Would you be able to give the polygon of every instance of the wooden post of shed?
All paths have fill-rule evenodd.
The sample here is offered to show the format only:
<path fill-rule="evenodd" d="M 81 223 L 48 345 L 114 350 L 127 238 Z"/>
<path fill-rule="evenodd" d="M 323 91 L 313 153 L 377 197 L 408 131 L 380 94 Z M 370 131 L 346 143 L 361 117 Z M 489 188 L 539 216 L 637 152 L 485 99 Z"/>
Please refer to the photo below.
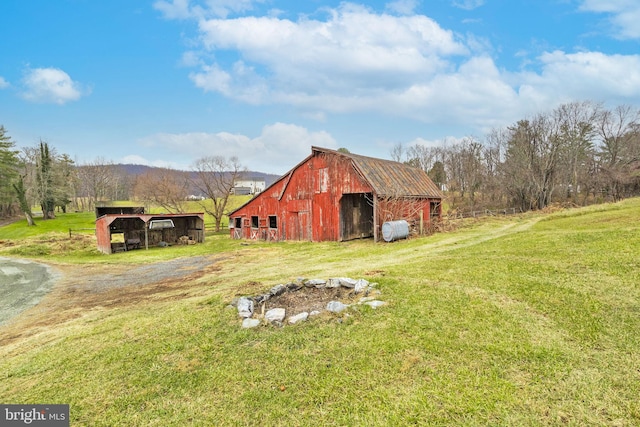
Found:
<path fill-rule="evenodd" d="M 420 235 L 423 235 L 424 233 L 424 212 L 421 208 L 420 213 L 420 222 L 419 229 Z"/>
<path fill-rule="evenodd" d="M 378 200 L 377 195 L 373 194 L 373 226 L 374 242 L 378 242 Z"/>
<path fill-rule="evenodd" d="M 148 223 L 145 222 L 145 228 L 144 226 L 145 236 L 145 250 L 148 250 Z"/>

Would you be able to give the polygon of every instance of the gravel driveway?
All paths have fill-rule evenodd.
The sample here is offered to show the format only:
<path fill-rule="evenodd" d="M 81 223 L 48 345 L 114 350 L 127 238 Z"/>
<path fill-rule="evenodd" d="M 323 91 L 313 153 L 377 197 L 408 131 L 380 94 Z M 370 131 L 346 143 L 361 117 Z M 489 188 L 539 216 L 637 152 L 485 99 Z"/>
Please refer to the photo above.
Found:
<path fill-rule="evenodd" d="M 80 306 L 86 308 L 101 305 L 106 301 L 134 299 L 132 294 L 140 295 L 157 291 L 161 287 L 157 286 L 143 291 L 137 291 L 147 285 L 160 284 L 167 285 L 212 269 L 217 259 L 207 256 L 198 256 L 180 258 L 168 261 L 145 265 L 128 266 L 124 265 L 107 265 L 61 266 L 54 268 L 40 263 L 24 260 L 0 257 L 0 326 L 24 311 L 39 304 L 47 295 L 52 294 L 39 308 L 43 310 L 47 308 L 52 309 L 63 306 Z"/>
<path fill-rule="evenodd" d="M 23 311 L 38 304 L 45 295 L 50 292 L 59 274 L 50 267 L 46 265 L 29 261 L 23 260 L 0 257 L 0 326 Z"/>

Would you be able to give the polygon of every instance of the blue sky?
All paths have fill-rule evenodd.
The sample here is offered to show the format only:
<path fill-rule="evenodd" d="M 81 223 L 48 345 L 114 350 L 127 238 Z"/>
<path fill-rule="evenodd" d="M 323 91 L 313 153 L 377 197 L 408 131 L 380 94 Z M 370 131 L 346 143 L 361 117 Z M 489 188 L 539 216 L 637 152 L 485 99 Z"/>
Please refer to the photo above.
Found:
<path fill-rule="evenodd" d="M 19 147 L 33 146 L 42 140 L 81 163 L 105 161 L 145 164 L 186 169 L 198 158 L 211 155 L 236 156 L 251 170 L 283 174 L 309 154 L 312 144 L 329 148 L 345 147 L 358 154 L 388 158 L 395 143 L 435 145 L 469 136 L 481 138 L 493 128 L 509 125 L 532 114 L 549 111 L 564 102 L 589 100 L 615 106 L 626 103 L 640 108 L 640 2 L 633 0 L 412 0 L 353 2 L 321 0 L 291 1 L 266 0 L 4 0 L 0 2 L 0 122 Z"/>

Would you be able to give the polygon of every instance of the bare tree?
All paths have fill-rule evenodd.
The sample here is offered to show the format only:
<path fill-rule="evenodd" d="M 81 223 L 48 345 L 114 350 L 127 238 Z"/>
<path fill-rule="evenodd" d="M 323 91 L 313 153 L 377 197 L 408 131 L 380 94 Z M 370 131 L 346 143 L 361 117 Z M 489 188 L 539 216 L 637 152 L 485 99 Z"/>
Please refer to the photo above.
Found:
<path fill-rule="evenodd" d="M 624 104 L 612 110 L 603 111 L 598 120 L 598 135 L 600 139 L 600 150 L 601 168 L 608 178 L 608 189 L 616 201 L 623 197 L 625 187 L 633 184 L 637 177 L 637 171 L 640 153 L 639 141 L 640 111 Z"/>
<path fill-rule="evenodd" d="M 507 185 L 515 201 L 520 204 L 521 210 L 529 210 L 533 208 L 541 209 L 547 206 L 550 202 L 556 183 L 562 141 L 558 134 L 559 130 L 558 121 L 548 114 L 540 114 L 529 120 L 521 120 L 514 126 L 509 128 L 510 134 L 506 155 L 504 169 L 509 179 Z"/>
<path fill-rule="evenodd" d="M 579 192 L 581 183 L 587 181 L 587 165 L 593 154 L 593 141 L 596 131 L 596 119 L 599 114 L 600 106 L 588 101 L 563 104 L 553 111 L 554 120 L 559 124 L 559 135 L 561 146 L 561 167 L 559 173 L 562 180 L 560 184 L 565 187 L 567 196 L 575 201 Z"/>
<path fill-rule="evenodd" d="M 480 188 L 485 176 L 485 165 L 483 157 L 483 146 L 478 140 L 471 136 L 464 138 L 461 143 L 461 151 L 460 149 L 462 168 L 462 178 L 465 190 L 468 192 L 472 210 L 475 206 L 475 198 L 476 194 Z"/>
<path fill-rule="evenodd" d="M 227 213 L 226 209 L 230 196 L 233 191 L 235 181 L 242 178 L 247 170 L 241 165 L 237 157 L 233 156 L 228 159 L 222 156 L 209 156 L 198 159 L 193 166 L 193 174 L 192 183 L 199 191 L 212 201 L 211 206 L 201 201 L 200 206 L 215 219 L 215 230 L 220 232 L 223 216 Z"/>
<path fill-rule="evenodd" d="M 483 160 L 483 146 L 476 138 L 468 136 L 464 138 L 459 142 L 450 146 L 445 149 L 444 164 L 448 181 L 448 189 L 456 193 L 464 204 L 473 209 L 476 202 L 475 198 L 483 180 L 485 172 L 485 166 Z M 455 205 L 455 196 L 453 199 Z"/>
<path fill-rule="evenodd" d="M 434 147 L 428 147 L 420 144 L 416 144 L 407 148 L 406 153 L 407 163 L 414 167 L 419 168 L 427 172 L 431 170 L 437 158 L 438 152 L 438 148 Z"/>
<path fill-rule="evenodd" d="M 485 161 L 486 172 L 483 190 L 492 207 L 500 207 L 505 206 L 505 181 L 502 166 L 505 158 L 508 136 L 504 129 L 492 129 L 486 137 L 485 141 L 483 154 Z"/>
<path fill-rule="evenodd" d="M 116 168 L 112 162 L 99 157 L 93 161 L 84 164 L 78 167 L 79 184 L 76 194 L 80 204 L 84 207 L 85 201 L 88 209 L 93 209 L 99 201 L 111 200 L 110 193 L 111 188 L 116 180 L 117 172 Z"/>
<path fill-rule="evenodd" d="M 170 213 L 183 213 L 189 187 L 189 180 L 188 173 L 166 168 L 153 168 L 144 174 L 137 177 L 134 192 L 136 198 L 150 204 L 158 205 Z"/>
<path fill-rule="evenodd" d="M 394 145 L 390 151 L 391 159 L 394 161 L 399 162 L 403 161 L 404 153 L 404 146 L 399 142 Z"/>
<path fill-rule="evenodd" d="M 58 155 L 55 149 L 46 142 L 41 141 L 37 147 L 24 147 L 21 154 L 21 164 L 24 169 L 22 175 L 22 183 L 23 195 L 30 206 L 35 204 L 40 205 L 44 219 L 55 219 L 54 211 L 56 207 L 66 206 L 69 202 L 70 191 L 68 182 L 73 173 L 72 162 L 67 154 Z"/>

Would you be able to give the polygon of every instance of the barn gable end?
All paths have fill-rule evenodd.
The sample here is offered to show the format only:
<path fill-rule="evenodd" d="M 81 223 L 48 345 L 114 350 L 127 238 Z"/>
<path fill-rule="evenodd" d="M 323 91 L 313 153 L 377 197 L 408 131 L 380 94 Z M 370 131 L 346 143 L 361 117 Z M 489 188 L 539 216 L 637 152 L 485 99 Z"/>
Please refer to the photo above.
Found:
<path fill-rule="evenodd" d="M 312 154 L 297 165 L 273 184 L 247 203 L 229 214 L 231 237 L 236 239 L 275 240 L 339 241 L 372 237 L 377 241 L 383 221 L 406 219 L 419 224 L 423 232 L 433 219 L 440 216 L 441 193 L 425 172 L 400 163 L 316 147 L 312 147 Z"/>

